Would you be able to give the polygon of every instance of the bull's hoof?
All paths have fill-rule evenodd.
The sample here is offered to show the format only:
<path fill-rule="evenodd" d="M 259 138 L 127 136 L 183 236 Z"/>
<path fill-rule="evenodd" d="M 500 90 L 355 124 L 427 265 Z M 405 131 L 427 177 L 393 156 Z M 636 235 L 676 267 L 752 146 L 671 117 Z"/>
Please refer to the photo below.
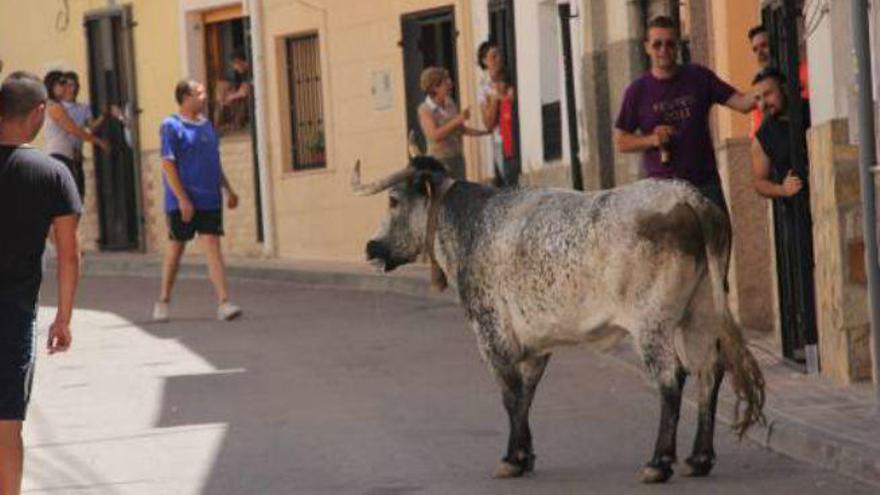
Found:
<path fill-rule="evenodd" d="M 666 464 L 655 464 L 651 463 L 643 467 L 641 474 L 641 481 L 647 484 L 664 483 L 672 476 L 673 471 L 670 465 Z"/>
<path fill-rule="evenodd" d="M 526 473 L 534 471 L 536 456 L 532 453 L 528 453 L 525 451 L 520 451 L 513 455 L 509 455 L 502 458 L 493 476 L 495 479 L 500 479 L 520 477 Z"/>
<path fill-rule="evenodd" d="M 682 473 L 684 476 L 695 477 L 703 477 L 708 475 L 711 471 L 714 465 L 714 456 L 707 454 L 699 454 L 691 456 L 687 459 L 682 467 Z"/>
<path fill-rule="evenodd" d="M 510 463 L 504 460 L 500 461 L 493 475 L 493 479 L 505 479 L 521 477 L 526 471 L 526 466 L 522 466 Z"/>

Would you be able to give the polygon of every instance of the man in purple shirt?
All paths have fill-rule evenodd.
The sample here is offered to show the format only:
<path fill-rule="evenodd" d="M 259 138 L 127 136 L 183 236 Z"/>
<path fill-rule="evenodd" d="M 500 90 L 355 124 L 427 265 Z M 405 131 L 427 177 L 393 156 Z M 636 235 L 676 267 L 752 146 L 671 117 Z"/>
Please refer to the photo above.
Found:
<path fill-rule="evenodd" d="M 616 124 L 615 141 L 619 153 L 643 153 L 643 165 L 648 177 L 685 180 L 697 187 L 705 196 L 727 211 L 718 173 L 708 119 L 713 104 L 721 104 L 745 114 L 755 109 L 754 97 L 740 93 L 719 78 L 707 68 L 694 64 L 678 65 L 679 34 L 671 17 L 659 16 L 648 23 L 645 47 L 651 61 L 651 69 L 627 88 Z"/>

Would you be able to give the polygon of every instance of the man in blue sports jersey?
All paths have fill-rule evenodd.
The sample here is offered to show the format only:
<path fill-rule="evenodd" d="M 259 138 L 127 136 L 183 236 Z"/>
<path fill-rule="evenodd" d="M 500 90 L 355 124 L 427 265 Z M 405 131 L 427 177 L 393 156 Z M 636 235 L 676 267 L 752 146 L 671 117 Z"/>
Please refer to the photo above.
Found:
<path fill-rule="evenodd" d="M 217 317 L 221 320 L 231 320 L 241 314 L 241 309 L 228 300 L 226 276 L 220 245 L 220 238 L 223 234 L 222 191 L 227 193 L 227 206 L 234 210 L 239 199 L 230 186 L 221 168 L 218 139 L 212 124 L 204 116 L 207 98 L 204 85 L 192 80 L 182 80 L 175 87 L 175 97 L 180 110 L 163 121 L 160 129 L 165 211 L 170 240 L 163 264 L 161 292 L 153 312 L 154 321 L 167 321 L 169 317 L 169 304 L 172 289 L 186 244 L 198 233 L 207 257 L 210 280 L 214 286 L 218 301 Z"/>

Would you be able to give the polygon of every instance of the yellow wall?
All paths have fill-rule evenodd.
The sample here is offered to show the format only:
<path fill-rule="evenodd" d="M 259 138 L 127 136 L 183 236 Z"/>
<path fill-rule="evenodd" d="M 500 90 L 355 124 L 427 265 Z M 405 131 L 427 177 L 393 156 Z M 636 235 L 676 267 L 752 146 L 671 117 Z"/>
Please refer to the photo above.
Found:
<path fill-rule="evenodd" d="M 65 30 L 56 29 L 56 19 L 63 16 L 62 2 L 46 1 L 30 2 L 15 0 L 0 2 L 0 57 L 4 62 L 4 74 L 19 70 L 28 70 L 42 77 L 48 70 L 58 68 L 79 72 L 83 86 L 80 99 L 88 101 L 88 76 L 86 42 L 83 26 L 83 14 L 91 10 L 105 8 L 108 3 L 104 0 L 79 0 L 69 2 L 69 21 Z M 133 16 L 138 24 L 134 30 L 134 46 L 139 105 L 143 110 L 140 118 L 142 149 L 147 150 L 158 148 L 158 127 L 162 118 L 175 110 L 173 95 L 174 82 L 180 77 L 178 9 L 175 0 L 135 0 L 130 2 L 133 6 Z"/>
<path fill-rule="evenodd" d="M 744 92 L 751 89 L 751 80 L 759 68 L 752 53 L 747 37 L 748 30 L 760 22 L 759 13 L 760 0 L 727 0 L 708 2 L 711 8 L 712 28 L 709 40 L 713 43 L 715 68 L 717 74 L 740 91 Z M 751 128 L 751 117 L 726 109 L 720 109 L 717 115 L 716 120 L 719 139 L 724 139 L 748 136 Z"/>
<path fill-rule="evenodd" d="M 364 179 L 369 180 L 404 166 L 406 162 L 406 124 L 403 61 L 400 39 L 400 18 L 402 14 L 448 5 L 453 2 L 438 0 L 383 1 L 313 0 L 298 2 L 267 0 L 264 4 L 264 34 L 269 130 L 268 143 L 274 192 L 277 251 L 281 257 L 340 259 L 362 259 L 364 244 L 378 225 L 385 211 L 385 195 L 363 198 L 352 196 L 349 184 L 350 171 L 356 160 L 361 158 Z M 285 74 L 283 40 L 287 35 L 318 31 L 322 62 L 327 168 L 315 171 L 291 172 L 286 164 L 288 125 L 286 113 L 287 83 Z M 463 84 L 474 79 L 467 11 L 461 1 L 455 3 L 456 26 L 461 33 L 458 38 L 459 81 Z M 391 74 L 393 101 L 391 109 L 375 110 L 371 93 L 371 72 L 385 69 Z M 461 106 L 473 105 L 473 92 L 465 86 Z"/>

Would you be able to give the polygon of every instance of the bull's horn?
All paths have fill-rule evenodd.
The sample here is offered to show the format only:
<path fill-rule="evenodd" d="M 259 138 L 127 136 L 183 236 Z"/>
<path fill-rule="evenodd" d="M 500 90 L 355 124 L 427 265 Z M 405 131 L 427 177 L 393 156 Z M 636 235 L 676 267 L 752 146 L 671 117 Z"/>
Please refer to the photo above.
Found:
<path fill-rule="evenodd" d="M 423 152 L 418 144 L 415 131 L 411 129 L 408 135 L 408 154 L 410 159 L 418 156 L 422 156 Z"/>
<path fill-rule="evenodd" d="M 355 164 L 351 177 L 351 184 L 352 190 L 356 195 L 363 196 L 376 194 L 385 190 L 394 185 L 407 179 L 415 174 L 416 170 L 411 167 L 407 167 L 401 170 L 395 172 L 383 178 L 368 184 L 362 184 L 360 174 L 360 159 Z"/>

